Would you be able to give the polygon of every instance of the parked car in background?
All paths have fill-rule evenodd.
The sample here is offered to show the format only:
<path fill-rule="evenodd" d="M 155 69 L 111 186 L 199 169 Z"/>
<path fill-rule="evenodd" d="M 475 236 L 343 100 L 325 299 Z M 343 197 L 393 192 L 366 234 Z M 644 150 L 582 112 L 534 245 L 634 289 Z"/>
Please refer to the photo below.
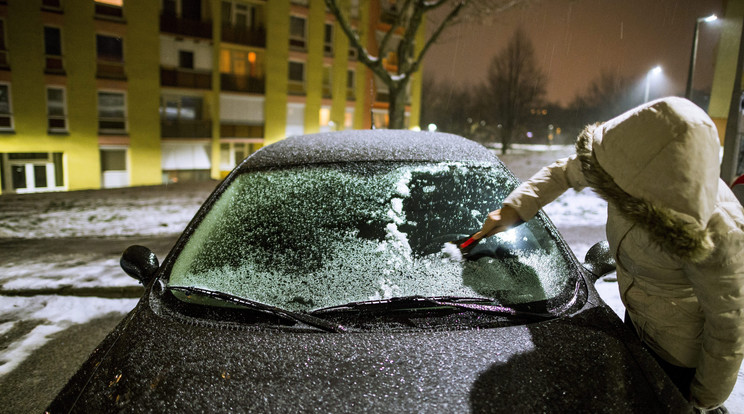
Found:
<path fill-rule="evenodd" d="M 209 197 L 161 265 L 146 247 L 130 246 L 122 257 L 122 267 L 145 284 L 146 292 L 134 310 L 106 337 L 48 408 L 49 412 L 436 412 L 687 412 L 689 405 L 627 327 L 600 298 L 592 285 L 598 276 L 612 270 L 611 259 L 601 244 L 590 250 L 591 261 L 583 268 L 544 213 L 516 228 L 485 240 L 463 257 L 450 242 L 476 232 L 487 213 L 495 209 L 519 182 L 489 150 L 465 138 L 439 133 L 375 130 L 327 133 L 293 137 L 261 149 L 241 163 Z"/>

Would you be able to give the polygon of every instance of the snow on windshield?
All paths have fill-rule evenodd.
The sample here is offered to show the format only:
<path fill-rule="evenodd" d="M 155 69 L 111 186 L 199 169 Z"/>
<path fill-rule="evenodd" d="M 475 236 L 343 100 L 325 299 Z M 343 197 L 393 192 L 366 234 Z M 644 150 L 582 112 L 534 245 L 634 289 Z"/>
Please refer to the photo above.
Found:
<path fill-rule="evenodd" d="M 477 230 L 486 214 L 499 206 L 502 199 L 513 187 L 501 171 L 490 165 L 467 165 L 456 163 L 379 165 L 365 164 L 306 167 L 248 173 L 236 178 L 196 229 L 173 266 L 168 284 L 216 290 L 287 309 L 307 310 L 353 302 L 412 295 L 435 296 L 443 295 L 488 297 L 510 304 L 548 299 L 558 295 L 567 284 L 566 265 L 553 240 L 537 220 L 482 242 L 472 260 L 463 260 L 448 250 L 446 243 L 466 236 Z"/>

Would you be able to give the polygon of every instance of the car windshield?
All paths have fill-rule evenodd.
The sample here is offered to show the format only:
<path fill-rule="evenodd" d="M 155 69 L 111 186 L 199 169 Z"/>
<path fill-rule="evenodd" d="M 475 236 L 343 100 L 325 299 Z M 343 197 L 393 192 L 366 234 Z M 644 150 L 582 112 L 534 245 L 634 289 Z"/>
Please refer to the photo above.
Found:
<path fill-rule="evenodd" d="M 497 208 L 516 184 L 502 166 L 490 164 L 436 163 L 383 164 L 366 163 L 302 166 L 277 170 L 247 172 L 237 176 L 216 201 L 193 232 L 173 264 L 168 284 L 217 291 L 290 310 L 306 311 L 353 302 L 412 296 L 484 297 L 501 304 L 511 305 L 550 300 L 575 287 L 566 259 L 553 236 L 540 218 L 483 241 L 464 259 L 449 241 L 457 240 L 477 231 L 488 213 Z"/>

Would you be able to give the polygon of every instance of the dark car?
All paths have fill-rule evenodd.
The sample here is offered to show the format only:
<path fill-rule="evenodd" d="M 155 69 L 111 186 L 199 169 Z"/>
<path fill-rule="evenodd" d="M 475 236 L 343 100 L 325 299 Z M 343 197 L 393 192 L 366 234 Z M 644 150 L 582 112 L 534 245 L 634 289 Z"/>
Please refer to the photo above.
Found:
<path fill-rule="evenodd" d="M 122 267 L 145 284 L 146 292 L 134 310 L 103 341 L 50 405 L 49 412 L 462 412 L 688 412 L 690 407 L 628 328 L 599 297 L 592 284 L 600 274 L 612 269 L 609 260 L 596 260 L 582 267 L 542 211 L 534 220 L 483 241 L 464 255 L 452 242 L 477 231 L 486 215 L 519 183 L 491 151 L 465 138 L 439 133 L 377 130 L 330 133 L 293 137 L 261 149 L 241 163 L 209 197 L 161 265 L 148 248 L 132 246 L 122 255 Z"/>

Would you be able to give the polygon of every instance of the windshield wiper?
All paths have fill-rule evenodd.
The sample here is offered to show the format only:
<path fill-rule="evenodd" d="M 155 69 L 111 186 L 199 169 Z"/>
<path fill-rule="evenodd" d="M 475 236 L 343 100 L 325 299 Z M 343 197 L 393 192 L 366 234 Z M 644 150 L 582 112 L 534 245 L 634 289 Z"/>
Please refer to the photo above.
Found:
<path fill-rule="evenodd" d="M 493 299 L 477 297 L 436 296 L 428 297 L 416 295 L 379 300 L 352 302 L 347 304 L 317 309 L 309 312 L 314 315 L 342 311 L 385 311 L 437 307 L 446 307 L 463 309 L 476 312 L 516 318 L 547 319 L 554 318 L 554 314 L 523 311 L 500 305 L 493 304 Z"/>
<path fill-rule="evenodd" d="M 180 292 L 187 295 L 200 295 L 233 305 L 263 312 L 266 312 L 294 322 L 299 322 L 329 332 L 335 332 L 339 333 L 346 332 L 346 328 L 342 326 L 316 316 L 302 312 L 296 312 L 265 304 L 236 296 L 221 292 L 194 287 L 174 286 L 169 286 L 166 288 L 170 291 Z"/>

